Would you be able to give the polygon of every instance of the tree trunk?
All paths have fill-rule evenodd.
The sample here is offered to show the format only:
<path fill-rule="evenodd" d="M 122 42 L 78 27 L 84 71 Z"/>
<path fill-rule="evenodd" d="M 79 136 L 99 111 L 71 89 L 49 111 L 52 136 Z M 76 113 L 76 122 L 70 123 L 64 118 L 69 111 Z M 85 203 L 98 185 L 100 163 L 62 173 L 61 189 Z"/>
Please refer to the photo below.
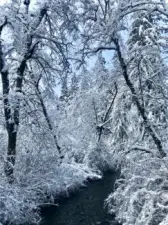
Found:
<path fill-rule="evenodd" d="M 11 111 L 11 106 L 9 100 L 9 91 L 10 87 L 9 82 L 8 71 L 6 67 L 5 66 L 5 58 L 3 52 L 2 41 L 1 36 L 3 28 L 8 24 L 7 17 L 6 17 L 4 22 L 0 27 L 0 70 L 2 81 L 3 100 L 4 110 L 4 114 L 6 126 L 6 128 L 8 136 L 8 142 L 7 157 L 4 170 L 11 183 L 14 179 L 13 172 L 14 174 L 14 169 L 16 154 L 16 149 L 17 133 L 19 125 L 20 109 L 20 100 L 18 96 L 16 94 L 16 105 Z M 17 70 L 17 78 L 15 83 L 16 85 L 16 93 L 20 93 L 22 92 L 23 82 L 24 73 L 26 68 L 27 62 L 27 60 L 31 58 L 33 54 L 35 49 L 39 42 L 37 42 L 32 46 L 33 35 L 29 35 L 29 31 L 27 37 L 25 44 L 25 53 L 23 59 L 20 64 Z M 33 27 L 31 27 L 30 33 L 34 34 L 34 31 L 40 26 L 41 22 L 46 14 L 47 10 L 47 9 L 46 5 L 45 7 L 41 9 L 38 17 Z M 27 7 L 29 6 L 30 2 L 30 0 L 26 1 Z M 28 7 L 26 13 L 28 14 Z"/>
<path fill-rule="evenodd" d="M 130 90 L 132 94 L 134 102 L 135 103 L 140 114 L 144 122 L 146 130 L 147 130 L 149 134 L 152 138 L 159 152 L 161 158 L 162 158 L 166 157 L 166 153 L 164 152 L 161 140 L 158 138 L 149 121 L 147 116 L 146 115 L 145 110 L 143 106 L 140 102 L 134 86 L 129 77 L 127 69 L 127 65 L 126 65 L 124 60 L 122 56 L 121 50 L 119 44 L 118 39 L 114 39 L 113 41 L 116 47 L 116 48 L 118 59 L 119 60 L 123 75 L 124 78 L 126 83 Z"/>
<path fill-rule="evenodd" d="M 38 98 L 39 98 L 40 102 L 43 112 L 45 118 L 48 126 L 53 135 L 54 141 L 59 154 L 62 160 L 63 155 L 62 157 L 61 155 L 61 148 L 58 143 L 56 135 L 54 133 L 53 127 L 48 114 L 47 109 L 44 103 L 43 99 L 41 95 L 41 93 L 39 89 L 38 84 L 36 86 L 36 90 Z"/>
<path fill-rule="evenodd" d="M 16 145 L 17 137 L 17 133 L 14 129 L 14 125 L 12 123 L 10 130 L 8 130 L 8 142 L 7 157 L 4 170 L 5 170 L 5 173 L 8 178 L 10 183 L 12 183 L 14 180 L 14 175 L 13 177 L 14 169 L 15 162 L 16 156 Z"/>

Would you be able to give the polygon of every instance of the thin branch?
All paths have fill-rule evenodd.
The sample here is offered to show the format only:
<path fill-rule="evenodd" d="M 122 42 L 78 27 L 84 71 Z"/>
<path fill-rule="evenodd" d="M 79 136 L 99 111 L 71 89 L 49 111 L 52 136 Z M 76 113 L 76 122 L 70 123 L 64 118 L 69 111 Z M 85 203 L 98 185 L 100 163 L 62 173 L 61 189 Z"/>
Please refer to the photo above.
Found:
<path fill-rule="evenodd" d="M 107 50 L 111 51 L 109 50 L 115 50 L 117 49 L 113 46 L 102 46 L 98 47 L 90 51 L 86 52 L 83 53 L 86 54 L 98 53 L 100 51 Z"/>
<path fill-rule="evenodd" d="M 99 129 L 98 143 L 100 141 L 103 129 L 104 129 L 104 125 L 108 122 L 107 121 L 109 122 L 111 120 L 108 120 L 109 114 L 111 110 L 113 105 L 114 105 L 114 102 L 116 98 L 118 92 L 118 88 L 116 83 L 114 83 L 115 89 L 115 93 L 110 105 L 109 108 L 108 108 L 103 120 L 103 124 L 102 124 L 99 126 L 97 126 L 98 131 Z"/>
<path fill-rule="evenodd" d="M 6 16 L 4 21 L 0 26 L 0 36 L 1 34 L 3 29 L 8 23 L 7 18 Z"/>
<path fill-rule="evenodd" d="M 140 151 L 148 154 L 152 154 L 154 156 L 153 152 L 150 151 L 150 150 L 143 147 L 134 147 L 129 150 L 125 152 L 124 151 L 125 155 L 126 155 L 132 152 L 133 151 Z"/>

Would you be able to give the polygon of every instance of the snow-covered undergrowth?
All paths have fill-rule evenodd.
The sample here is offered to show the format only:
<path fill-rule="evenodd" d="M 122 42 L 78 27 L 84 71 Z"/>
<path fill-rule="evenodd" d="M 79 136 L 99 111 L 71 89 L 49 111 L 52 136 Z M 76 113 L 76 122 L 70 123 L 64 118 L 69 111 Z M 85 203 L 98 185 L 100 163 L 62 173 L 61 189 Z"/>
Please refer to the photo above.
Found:
<path fill-rule="evenodd" d="M 163 159 L 148 156 L 142 157 L 140 156 L 138 161 L 137 158 L 135 158 L 127 161 L 123 167 L 121 171 L 121 177 L 116 183 L 116 190 L 106 199 L 106 203 L 108 207 L 110 213 L 115 213 L 117 219 L 121 224 L 126 225 L 168 225 L 168 162 L 167 158 Z"/>
<path fill-rule="evenodd" d="M 112 153 L 109 149 L 109 141 L 102 141 L 98 144 L 95 144 L 96 140 L 96 133 L 95 128 L 91 129 L 90 126 L 83 135 L 81 128 L 77 131 L 69 129 L 69 131 L 59 128 L 62 132 L 60 143 L 62 148 L 62 153 L 64 157 L 62 164 L 58 166 L 58 151 L 54 147 L 53 138 L 44 125 L 43 135 L 37 130 L 34 136 L 27 127 L 20 128 L 21 139 L 17 141 L 18 148 L 14 173 L 15 181 L 12 185 L 8 183 L 4 173 L 4 163 L 6 152 L 6 146 L 4 140 L 2 138 L 0 153 L 1 156 L 0 167 L 1 178 L 0 183 L 0 223 L 4 224 L 8 221 L 12 224 L 38 224 L 40 220 L 39 210 L 38 206 L 50 203 L 54 204 L 54 199 L 60 196 L 69 196 L 70 193 L 75 191 L 82 186 L 85 185 L 87 180 L 101 179 L 101 173 L 106 170 L 113 169 L 115 166 L 114 158 Z M 75 121 L 70 119 L 64 123 L 69 128 L 74 127 L 68 122 Z"/>
<path fill-rule="evenodd" d="M 37 224 L 40 222 L 39 207 L 41 205 L 50 203 L 54 203 L 54 199 L 60 195 L 68 196 L 72 191 L 74 191 L 80 187 L 86 185 L 86 181 L 89 179 L 99 179 L 102 177 L 97 172 L 90 168 L 86 165 L 82 164 L 64 162 L 59 166 L 57 166 L 55 158 L 51 157 L 44 157 L 37 155 L 32 157 L 30 162 L 28 157 L 22 155 L 22 161 L 18 162 L 16 165 L 15 175 L 16 179 L 12 185 L 7 182 L 6 178 L 2 175 L 0 183 L 0 223 L 5 224 L 7 221 L 11 224 Z"/>

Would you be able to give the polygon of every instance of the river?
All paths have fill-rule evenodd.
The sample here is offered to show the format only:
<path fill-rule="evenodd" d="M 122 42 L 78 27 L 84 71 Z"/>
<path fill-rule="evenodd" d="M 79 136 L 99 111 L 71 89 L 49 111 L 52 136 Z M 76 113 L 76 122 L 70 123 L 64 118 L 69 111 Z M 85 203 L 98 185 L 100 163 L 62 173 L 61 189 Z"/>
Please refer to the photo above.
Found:
<path fill-rule="evenodd" d="M 114 216 L 108 214 L 106 209 L 104 209 L 104 201 L 107 197 L 113 190 L 114 183 L 118 175 L 117 173 L 107 172 L 101 180 L 89 182 L 87 188 L 83 188 L 69 198 L 64 199 L 59 202 L 59 206 L 49 206 L 42 210 L 42 215 L 43 219 L 40 225 L 106 225 L 113 224 L 118 225 L 114 220 Z"/>

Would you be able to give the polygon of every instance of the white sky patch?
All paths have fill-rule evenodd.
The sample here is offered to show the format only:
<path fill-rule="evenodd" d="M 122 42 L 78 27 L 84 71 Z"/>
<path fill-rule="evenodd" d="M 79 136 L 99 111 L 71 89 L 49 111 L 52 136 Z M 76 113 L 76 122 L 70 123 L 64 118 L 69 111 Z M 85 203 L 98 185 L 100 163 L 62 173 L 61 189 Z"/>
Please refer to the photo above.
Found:
<path fill-rule="evenodd" d="M 1 5 L 9 1 L 10 0 L 0 0 L 0 5 Z"/>
<path fill-rule="evenodd" d="M 0 0 L 0 5 L 4 5 L 2 4 L 7 3 L 11 0 Z"/>

